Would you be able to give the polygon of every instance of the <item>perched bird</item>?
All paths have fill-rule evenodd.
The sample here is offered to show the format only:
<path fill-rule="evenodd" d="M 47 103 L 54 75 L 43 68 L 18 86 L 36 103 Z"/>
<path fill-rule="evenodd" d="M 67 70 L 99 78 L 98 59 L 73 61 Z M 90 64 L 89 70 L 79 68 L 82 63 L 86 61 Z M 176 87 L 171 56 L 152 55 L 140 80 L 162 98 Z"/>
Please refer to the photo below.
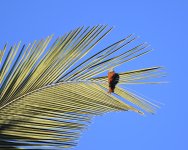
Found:
<path fill-rule="evenodd" d="M 109 69 L 108 73 L 108 77 L 109 89 L 108 93 L 114 93 L 114 90 L 116 85 L 119 81 L 119 75 L 117 72 L 116 74 L 113 68 L 112 68 L 110 69 Z"/>

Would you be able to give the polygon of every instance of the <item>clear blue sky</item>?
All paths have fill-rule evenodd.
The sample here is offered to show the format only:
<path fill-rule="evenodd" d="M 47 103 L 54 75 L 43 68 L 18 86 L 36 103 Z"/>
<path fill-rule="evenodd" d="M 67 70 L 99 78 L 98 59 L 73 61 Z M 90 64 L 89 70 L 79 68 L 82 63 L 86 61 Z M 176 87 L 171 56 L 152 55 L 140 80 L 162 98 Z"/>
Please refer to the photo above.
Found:
<path fill-rule="evenodd" d="M 121 71 L 159 65 L 165 66 L 168 77 L 164 79 L 170 82 L 168 84 L 160 85 L 136 85 L 129 87 L 150 98 L 159 101 L 165 104 L 162 108 L 158 110 L 156 115 L 151 115 L 147 114 L 143 117 L 132 112 L 118 113 L 111 113 L 95 118 L 90 126 L 83 134 L 78 145 L 74 150 L 152 150 L 184 150 L 188 149 L 187 141 L 188 129 L 188 122 L 187 117 L 188 113 L 187 84 L 187 77 L 188 73 L 187 68 L 188 48 L 187 44 L 188 38 L 188 1 L 184 0 L 160 0 L 156 1 L 146 0 L 118 0 L 114 1 L 100 0 L 91 1 L 85 0 L 26 0 L 0 0 L 0 46 L 2 49 L 5 42 L 12 44 L 21 40 L 26 43 L 43 38 L 54 33 L 56 37 L 62 35 L 66 32 L 77 27 L 84 25 L 108 24 L 110 26 L 115 26 L 115 28 L 107 38 L 103 41 L 101 46 L 108 45 L 132 33 L 140 36 L 140 41 L 145 41 L 151 44 L 154 51 L 149 54 L 130 63 L 124 65 L 117 69 Z M 99 50 L 102 47 L 98 46 Z"/>

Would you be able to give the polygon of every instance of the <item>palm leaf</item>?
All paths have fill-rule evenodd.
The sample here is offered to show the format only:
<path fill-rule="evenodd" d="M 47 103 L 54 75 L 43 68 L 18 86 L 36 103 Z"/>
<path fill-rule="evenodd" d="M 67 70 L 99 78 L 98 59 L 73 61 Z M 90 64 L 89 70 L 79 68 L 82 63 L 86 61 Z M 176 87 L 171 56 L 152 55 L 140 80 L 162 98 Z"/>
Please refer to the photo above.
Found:
<path fill-rule="evenodd" d="M 56 39 L 53 44 L 49 44 L 52 39 L 52 35 L 43 40 L 37 41 L 23 46 L 19 43 L 8 49 L 6 45 L 0 52 L 0 58 L 1 62 L 0 71 L 0 123 L 1 147 L 8 148 L 14 147 L 17 148 L 27 148 L 31 146 L 33 149 L 37 149 L 41 146 L 47 146 L 53 149 L 56 147 L 64 148 L 68 148 L 76 145 L 81 132 L 88 124 L 93 116 L 100 115 L 104 113 L 116 111 L 126 111 L 131 110 L 143 114 L 139 109 L 140 108 L 151 113 L 155 113 L 156 105 L 151 103 L 123 88 L 117 87 L 115 93 L 118 95 L 111 95 L 106 92 L 108 85 L 107 77 L 95 77 L 112 67 L 115 67 L 132 60 L 149 52 L 148 45 L 144 43 L 134 46 L 126 51 L 122 49 L 133 42 L 136 38 L 132 34 L 123 39 L 101 50 L 96 52 L 92 56 L 89 52 L 113 29 L 102 25 L 86 28 L 81 27 L 71 31 L 63 36 Z M 119 84 L 134 84 L 157 83 L 159 82 L 144 82 L 151 78 L 163 76 L 160 66 L 136 70 L 120 73 L 120 79 Z M 133 106 L 125 103 L 121 100 L 123 98 L 134 104 Z"/>

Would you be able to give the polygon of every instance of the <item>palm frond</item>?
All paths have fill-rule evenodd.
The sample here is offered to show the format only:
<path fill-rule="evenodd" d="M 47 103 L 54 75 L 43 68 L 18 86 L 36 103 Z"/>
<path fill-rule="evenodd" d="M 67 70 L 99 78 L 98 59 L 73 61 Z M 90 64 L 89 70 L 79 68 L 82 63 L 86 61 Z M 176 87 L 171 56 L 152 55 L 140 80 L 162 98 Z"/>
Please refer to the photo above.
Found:
<path fill-rule="evenodd" d="M 146 111 L 154 113 L 156 105 L 148 102 L 127 90 L 117 87 L 115 91 L 116 95 L 111 95 L 106 92 L 108 85 L 107 77 L 95 77 L 112 67 L 116 67 L 122 64 L 132 60 L 149 52 L 150 50 L 147 44 L 143 43 L 126 50 L 122 50 L 137 39 L 132 34 L 121 40 L 99 51 L 93 52 L 93 56 L 89 52 L 113 29 L 102 25 L 98 25 L 93 27 L 81 27 L 71 31 L 63 36 L 58 38 L 50 45 L 53 36 L 50 36 L 45 39 L 21 46 L 20 42 L 9 48 L 5 45 L 4 49 L 0 51 L 0 129 L 1 142 L 2 147 L 7 148 L 13 147 L 24 148 L 31 146 L 36 149 L 41 146 L 46 146 L 68 148 L 76 145 L 80 133 L 88 124 L 93 116 L 100 115 L 107 112 L 120 111 L 126 111 L 130 110 L 143 114 L 137 106 Z M 145 82 L 149 79 L 164 76 L 160 67 L 147 68 L 120 73 L 120 79 L 119 84 L 136 84 L 159 83 L 157 82 Z M 123 98 L 138 106 L 126 104 L 122 100 Z"/>

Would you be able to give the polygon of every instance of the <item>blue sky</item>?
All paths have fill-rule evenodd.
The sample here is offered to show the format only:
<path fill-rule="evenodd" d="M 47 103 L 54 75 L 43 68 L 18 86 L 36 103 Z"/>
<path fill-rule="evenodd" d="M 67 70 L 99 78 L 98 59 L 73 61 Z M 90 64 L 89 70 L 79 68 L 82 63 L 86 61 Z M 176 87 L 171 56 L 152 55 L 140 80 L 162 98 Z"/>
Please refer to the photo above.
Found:
<path fill-rule="evenodd" d="M 13 44 L 21 39 L 23 43 L 28 43 L 36 39 L 40 39 L 55 33 L 55 37 L 60 36 L 74 28 L 84 25 L 89 26 L 100 24 L 107 24 L 115 27 L 109 36 L 104 39 L 101 45 L 98 46 L 98 50 L 102 48 L 99 46 L 106 46 L 132 33 L 139 36 L 141 42 L 145 41 L 150 44 L 154 51 L 144 56 L 122 66 L 116 69 L 122 71 L 160 65 L 166 67 L 167 76 L 164 80 L 169 81 L 169 84 L 155 85 L 138 85 L 130 86 L 131 89 L 135 90 L 150 99 L 158 101 L 165 104 L 159 109 L 155 115 L 146 114 L 144 117 L 132 112 L 111 113 L 95 118 L 92 123 L 83 134 L 78 145 L 72 150 L 123 150 L 127 149 L 136 150 L 163 150 L 167 149 L 174 150 L 184 150 L 188 149 L 187 143 L 188 125 L 187 115 L 188 113 L 188 101 L 186 96 L 187 92 L 187 63 L 188 51 L 187 47 L 188 25 L 188 2 L 185 0 L 160 0 L 156 1 L 146 0 L 132 0 L 128 1 L 124 0 L 109 1 L 105 0 L 97 0 L 93 1 L 83 0 L 76 1 L 71 0 L 67 1 L 63 0 L 19 0 L 15 1 L 7 0 L 0 0 L 0 46 L 2 49 L 6 42 Z"/>

